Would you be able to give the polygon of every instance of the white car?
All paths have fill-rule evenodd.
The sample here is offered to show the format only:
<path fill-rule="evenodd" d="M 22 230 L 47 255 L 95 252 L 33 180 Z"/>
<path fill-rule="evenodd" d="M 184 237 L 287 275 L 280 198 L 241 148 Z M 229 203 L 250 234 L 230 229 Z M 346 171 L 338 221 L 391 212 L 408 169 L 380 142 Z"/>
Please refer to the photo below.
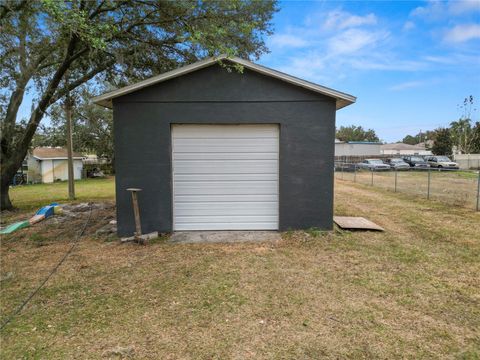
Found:
<path fill-rule="evenodd" d="M 366 159 L 356 165 L 360 169 L 367 169 L 373 171 L 387 171 L 391 169 L 390 165 L 386 164 L 380 159 Z"/>
<path fill-rule="evenodd" d="M 459 169 L 459 168 L 458 164 L 449 159 L 447 156 L 430 156 L 426 158 L 426 160 L 431 167 L 441 169 L 441 168 L 448 169 Z"/>

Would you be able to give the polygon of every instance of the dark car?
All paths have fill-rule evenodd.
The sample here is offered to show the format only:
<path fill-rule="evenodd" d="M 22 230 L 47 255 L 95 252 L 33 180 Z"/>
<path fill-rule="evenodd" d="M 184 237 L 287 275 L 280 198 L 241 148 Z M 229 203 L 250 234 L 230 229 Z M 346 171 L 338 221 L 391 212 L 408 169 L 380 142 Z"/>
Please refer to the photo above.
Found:
<path fill-rule="evenodd" d="M 410 165 L 411 168 L 418 169 L 428 169 L 430 166 L 422 157 L 417 155 L 412 155 L 414 156 L 404 156 L 403 159 L 406 163 Z"/>
<path fill-rule="evenodd" d="M 352 172 L 356 171 L 356 164 L 352 163 L 335 162 L 335 165 L 334 170 L 338 172 Z"/>
<path fill-rule="evenodd" d="M 408 170 L 410 169 L 410 165 L 406 163 L 403 159 L 399 158 L 387 158 L 385 162 L 390 165 L 391 168 L 395 170 L 401 171 L 402 170 Z"/>

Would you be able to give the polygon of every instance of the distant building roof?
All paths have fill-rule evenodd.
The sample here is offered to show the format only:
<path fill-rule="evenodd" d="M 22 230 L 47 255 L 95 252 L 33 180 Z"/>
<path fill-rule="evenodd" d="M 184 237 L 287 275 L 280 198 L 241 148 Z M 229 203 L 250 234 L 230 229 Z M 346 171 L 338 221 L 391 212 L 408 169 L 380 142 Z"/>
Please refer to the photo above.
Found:
<path fill-rule="evenodd" d="M 384 150 L 426 150 L 425 146 L 419 145 L 421 144 L 413 145 L 402 143 L 392 143 L 390 144 L 385 144 L 381 146 L 381 149 Z"/>
<path fill-rule="evenodd" d="M 34 157 L 40 160 L 51 159 L 68 159 L 67 149 L 59 147 L 38 147 L 33 149 L 32 153 L 33 157 Z M 73 159 L 81 159 L 84 157 L 81 153 L 73 152 Z"/>
<path fill-rule="evenodd" d="M 417 146 L 432 147 L 434 143 L 434 141 L 432 140 L 426 140 L 428 141 L 418 143 Z"/>
<path fill-rule="evenodd" d="M 376 145 L 381 145 L 381 143 L 379 142 L 361 141 L 342 141 L 338 139 L 335 139 L 335 143 L 338 144 L 344 143 L 351 144 L 359 144 Z"/>
<path fill-rule="evenodd" d="M 381 143 L 380 142 L 368 141 L 349 141 L 346 143 L 351 144 L 358 144 L 375 145 L 381 145 Z"/>

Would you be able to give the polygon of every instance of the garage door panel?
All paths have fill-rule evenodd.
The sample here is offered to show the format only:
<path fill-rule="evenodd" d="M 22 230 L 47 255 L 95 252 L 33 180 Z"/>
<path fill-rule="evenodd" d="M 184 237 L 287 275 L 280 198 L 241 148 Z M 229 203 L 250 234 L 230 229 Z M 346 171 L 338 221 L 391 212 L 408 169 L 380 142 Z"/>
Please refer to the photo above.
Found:
<path fill-rule="evenodd" d="M 245 230 L 278 230 L 278 222 L 272 222 L 260 223 L 262 222 L 252 224 L 251 222 L 245 223 L 233 223 L 229 222 L 223 223 L 210 222 L 206 223 L 184 223 L 177 225 L 176 230 L 190 231 L 207 230 Z"/>
<path fill-rule="evenodd" d="M 262 137 L 278 138 L 278 130 L 276 127 L 269 124 L 235 125 L 183 125 L 179 124 L 173 126 L 177 133 L 175 137 L 176 139 L 195 138 L 212 139 L 210 138 L 246 138 L 248 139 Z"/>
<path fill-rule="evenodd" d="M 175 153 L 173 159 L 174 160 L 278 160 L 278 152 L 250 152 L 246 151 L 244 152 L 226 152 L 222 153 L 216 152 L 191 152 Z"/>
<path fill-rule="evenodd" d="M 221 194 L 236 195 L 247 194 L 276 195 L 276 181 L 254 181 L 240 182 L 236 181 L 226 182 L 220 182 L 177 182 L 175 188 L 175 193 L 178 195 L 212 195 Z"/>
<path fill-rule="evenodd" d="M 274 160 L 210 160 L 206 161 L 202 160 L 175 160 L 175 174 L 232 174 L 236 173 L 240 174 L 263 173 L 277 173 L 278 161 Z"/>
<path fill-rule="evenodd" d="M 229 194 L 215 195 L 182 195 L 174 194 L 174 203 L 176 204 L 184 202 L 233 202 L 237 203 L 246 202 L 271 202 L 278 203 L 278 194 L 270 195 L 249 194 L 245 195 L 233 195 Z"/>
<path fill-rule="evenodd" d="M 177 216 L 177 224 L 188 223 L 192 224 L 195 223 L 206 223 L 210 222 L 215 223 L 258 223 L 275 222 L 277 219 L 276 215 L 268 216 L 234 215 L 212 216 L 204 216 Z"/>
<path fill-rule="evenodd" d="M 224 187 L 223 188 L 211 187 L 184 187 L 178 188 L 178 184 L 174 194 L 181 196 L 187 196 L 224 195 L 228 196 L 243 195 L 275 195 L 276 193 L 271 189 L 265 186 L 235 187 L 228 188 Z"/>
<path fill-rule="evenodd" d="M 278 209 L 272 209 L 271 203 L 276 201 L 249 201 L 239 202 L 231 201 L 215 202 L 209 201 L 207 202 L 179 202 L 176 207 L 177 213 L 180 214 L 180 211 L 195 210 L 202 210 L 229 211 L 233 209 L 257 211 L 270 210 L 272 211 L 272 215 L 278 213 Z"/>
<path fill-rule="evenodd" d="M 250 173 L 240 174 L 236 173 L 230 174 L 215 174 L 206 173 L 202 174 L 174 174 L 174 182 L 203 181 L 263 181 L 277 181 L 278 177 L 278 173 Z"/>
<path fill-rule="evenodd" d="M 251 207 L 242 209 L 235 206 L 231 207 L 219 208 L 197 209 L 190 208 L 184 209 L 177 209 L 175 214 L 179 217 L 196 216 L 213 216 L 218 217 L 223 215 L 227 213 L 234 216 L 256 216 L 254 217 L 263 216 L 277 216 L 277 210 L 270 208 L 259 208 Z"/>
<path fill-rule="evenodd" d="M 278 125 L 179 125 L 172 127 L 172 144 L 173 176 L 174 230 L 243 230 L 278 229 L 278 146 L 279 136 Z"/>
<path fill-rule="evenodd" d="M 222 140 L 223 144 L 213 145 L 212 144 L 194 145 L 196 144 L 181 146 L 174 144 L 173 149 L 175 152 L 175 154 L 188 153 L 241 153 L 258 152 L 263 153 L 272 151 L 272 144 L 267 143 L 264 141 L 258 142 L 258 144 L 247 143 L 241 144 L 227 144 L 226 142 L 232 140 Z M 209 141 L 207 140 L 201 140 L 204 141 Z"/>

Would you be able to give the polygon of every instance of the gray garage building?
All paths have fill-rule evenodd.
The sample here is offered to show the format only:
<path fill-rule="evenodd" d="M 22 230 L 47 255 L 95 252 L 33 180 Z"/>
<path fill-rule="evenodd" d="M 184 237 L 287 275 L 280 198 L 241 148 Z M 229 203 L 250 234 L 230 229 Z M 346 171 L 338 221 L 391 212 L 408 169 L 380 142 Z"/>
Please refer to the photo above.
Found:
<path fill-rule="evenodd" d="M 333 186 L 335 119 L 335 111 L 356 101 L 355 97 L 237 58 L 220 57 L 207 59 L 105 94 L 94 99 L 95 103 L 113 109 L 115 149 L 117 221 L 119 236 L 130 235 L 134 232 L 134 220 L 130 194 L 125 190 L 131 186 L 143 189 L 139 196 L 139 200 L 143 231 L 218 230 L 281 230 L 310 228 L 331 229 L 333 212 Z M 236 71 L 224 65 L 241 64 L 243 72 Z"/>

